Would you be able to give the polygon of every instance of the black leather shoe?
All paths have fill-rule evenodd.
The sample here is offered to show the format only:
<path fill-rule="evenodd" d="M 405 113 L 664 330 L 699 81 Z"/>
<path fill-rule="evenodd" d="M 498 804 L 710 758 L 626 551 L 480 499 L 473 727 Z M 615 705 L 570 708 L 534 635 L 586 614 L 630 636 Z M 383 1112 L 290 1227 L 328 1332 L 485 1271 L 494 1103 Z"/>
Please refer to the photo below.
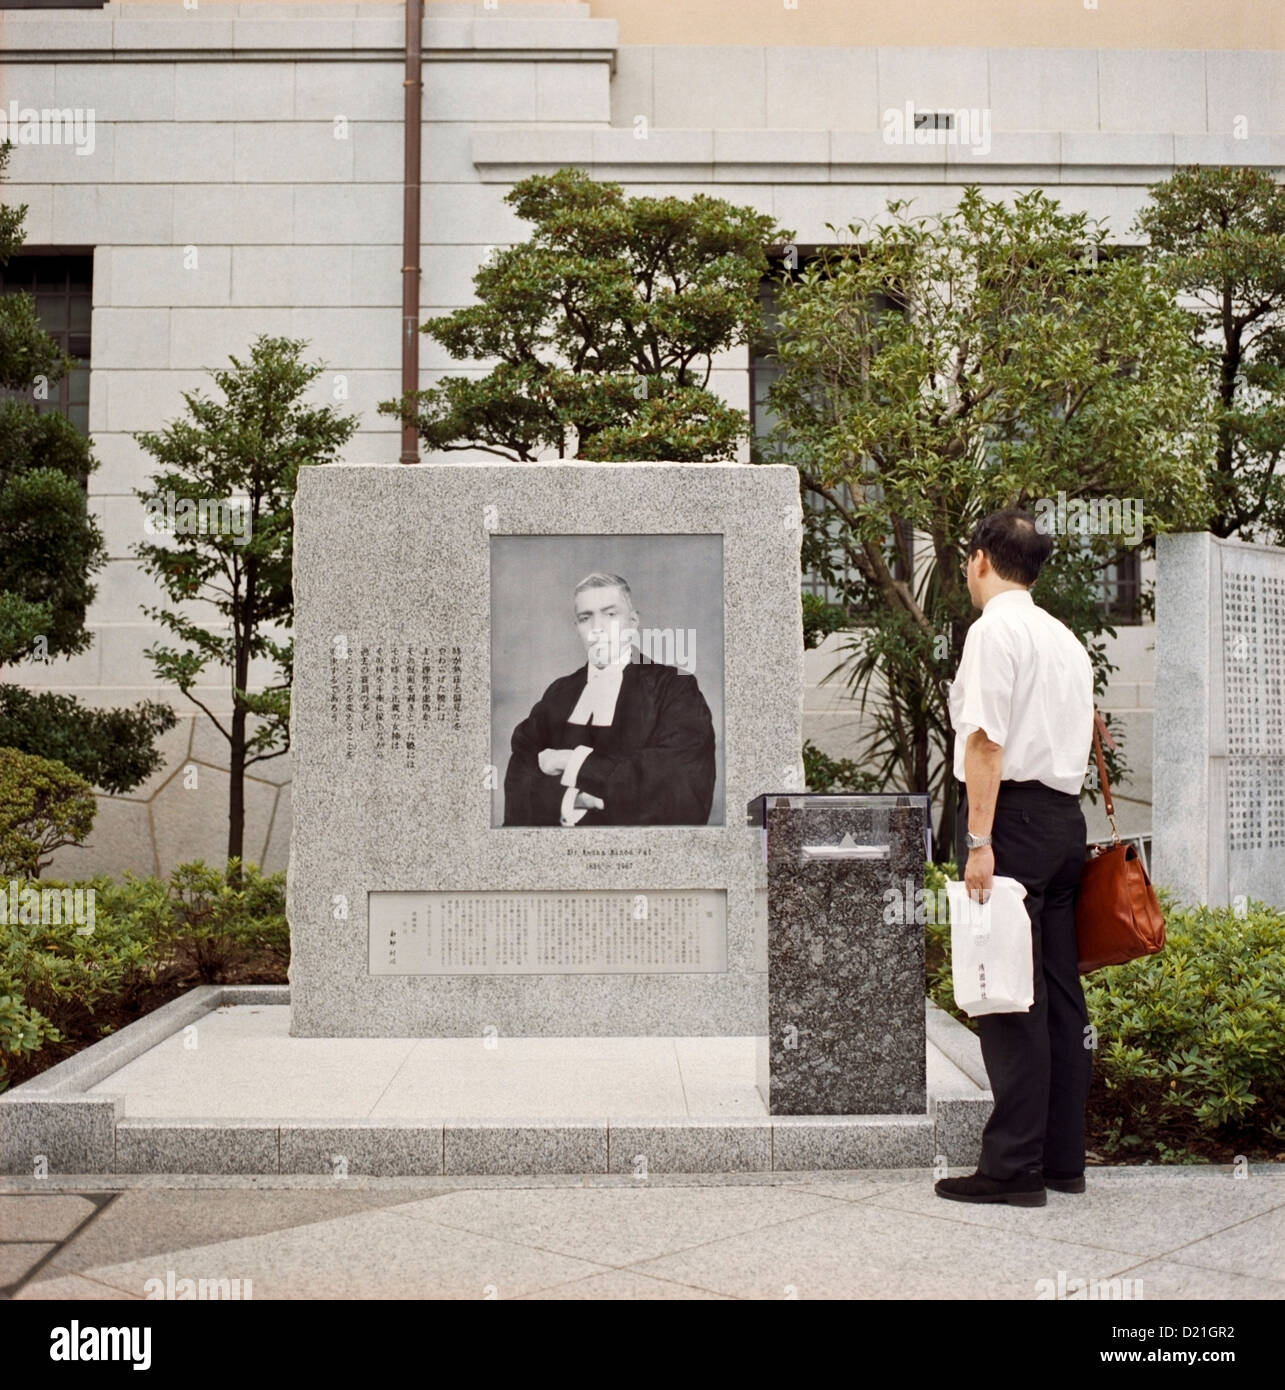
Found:
<path fill-rule="evenodd" d="M 1044 1179 L 1047 1188 L 1064 1193 L 1083 1193 L 1087 1190 L 1084 1173 L 1073 1175 L 1061 1175 L 1045 1172 Z"/>
<path fill-rule="evenodd" d="M 1018 1174 L 1012 1178 L 1003 1180 L 987 1177 L 979 1171 L 970 1176 L 937 1180 L 934 1189 L 937 1195 L 951 1200 L 984 1203 L 1006 1203 L 1012 1205 L 1033 1207 L 1046 1205 L 1046 1192 L 1044 1179 L 1038 1171 Z"/>

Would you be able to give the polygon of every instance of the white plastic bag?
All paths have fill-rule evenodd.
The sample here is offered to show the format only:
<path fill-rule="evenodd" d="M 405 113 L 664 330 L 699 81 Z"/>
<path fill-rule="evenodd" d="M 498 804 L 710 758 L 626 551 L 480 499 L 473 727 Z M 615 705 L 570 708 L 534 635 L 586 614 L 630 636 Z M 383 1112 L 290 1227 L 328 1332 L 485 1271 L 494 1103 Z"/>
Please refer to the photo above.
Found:
<path fill-rule="evenodd" d="M 993 1013 L 1028 1011 L 1034 1002 L 1032 928 L 1024 902 L 1026 888 L 1014 878 L 993 875 L 990 895 L 983 904 L 972 900 L 963 881 L 946 881 L 950 912 L 953 988 L 957 1006 L 971 1017 Z"/>

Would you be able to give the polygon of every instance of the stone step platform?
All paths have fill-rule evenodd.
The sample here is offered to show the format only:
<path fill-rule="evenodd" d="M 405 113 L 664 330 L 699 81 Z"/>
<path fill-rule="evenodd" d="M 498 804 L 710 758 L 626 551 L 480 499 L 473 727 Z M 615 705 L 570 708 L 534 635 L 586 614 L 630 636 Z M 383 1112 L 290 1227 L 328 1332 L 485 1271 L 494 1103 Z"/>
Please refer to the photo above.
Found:
<path fill-rule="evenodd" d="M 71 1173 L 305 1174 L 399 1176 L 564 1173 L 707 1173 L 975 1165 L 991 1101 L 975 1035 L 929 1002 L 926 1114 L 770 1116 L 755 1083 L 756 1037 L 399 1038 L 295 1038 L 290 1036 L 287 986 L 205 986 L 193 991 L 0 1097 L 0 1172 L 40 1176 Z"/>

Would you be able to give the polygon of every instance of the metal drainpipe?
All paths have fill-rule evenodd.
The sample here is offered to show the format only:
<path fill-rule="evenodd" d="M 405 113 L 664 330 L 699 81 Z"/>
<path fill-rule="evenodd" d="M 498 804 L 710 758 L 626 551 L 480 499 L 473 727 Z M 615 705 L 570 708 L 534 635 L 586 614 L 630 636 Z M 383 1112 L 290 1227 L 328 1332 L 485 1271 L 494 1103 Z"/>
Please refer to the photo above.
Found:
<path fill-rule="evenodd" d="M 422 28 L 422 0 L 406 0 L 404 139 L 404 186 L 402 296 L 402 396 L 418 390 L 419 364 L 419 315 L 421 160 Z M 419 461 L 419 441 L 415 424 L 403 422 L 400 463 L 413 465 Z"/>

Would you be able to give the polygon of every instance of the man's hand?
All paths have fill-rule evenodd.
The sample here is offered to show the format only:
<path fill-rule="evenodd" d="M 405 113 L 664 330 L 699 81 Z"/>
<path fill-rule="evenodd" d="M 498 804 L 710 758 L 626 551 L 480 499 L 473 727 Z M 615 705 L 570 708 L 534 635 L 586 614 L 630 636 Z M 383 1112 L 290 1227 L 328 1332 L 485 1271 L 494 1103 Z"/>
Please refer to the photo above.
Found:
<path fill-rule="evenodd" d="M 991 884 L 994 873 L 994 861 L 993 848 L 989 845 L 969 851 L 965 867 L 964 880 L 970 899 L 983 903 L 987 901 L 990 894 Z"/>
<path fill-rule="evenodd" d="M 543 749 L 538 754 L 538 761 L 541 771 L 547 775 L 560 777 L 566 769 L 573 749 Z"/>
<path fill-rule="evenodd" d="M 578 809 L 605 809 L 605 803 L 599 798 L 591 794 L 578 790 L 574 799 L 574 806 Z"/>

